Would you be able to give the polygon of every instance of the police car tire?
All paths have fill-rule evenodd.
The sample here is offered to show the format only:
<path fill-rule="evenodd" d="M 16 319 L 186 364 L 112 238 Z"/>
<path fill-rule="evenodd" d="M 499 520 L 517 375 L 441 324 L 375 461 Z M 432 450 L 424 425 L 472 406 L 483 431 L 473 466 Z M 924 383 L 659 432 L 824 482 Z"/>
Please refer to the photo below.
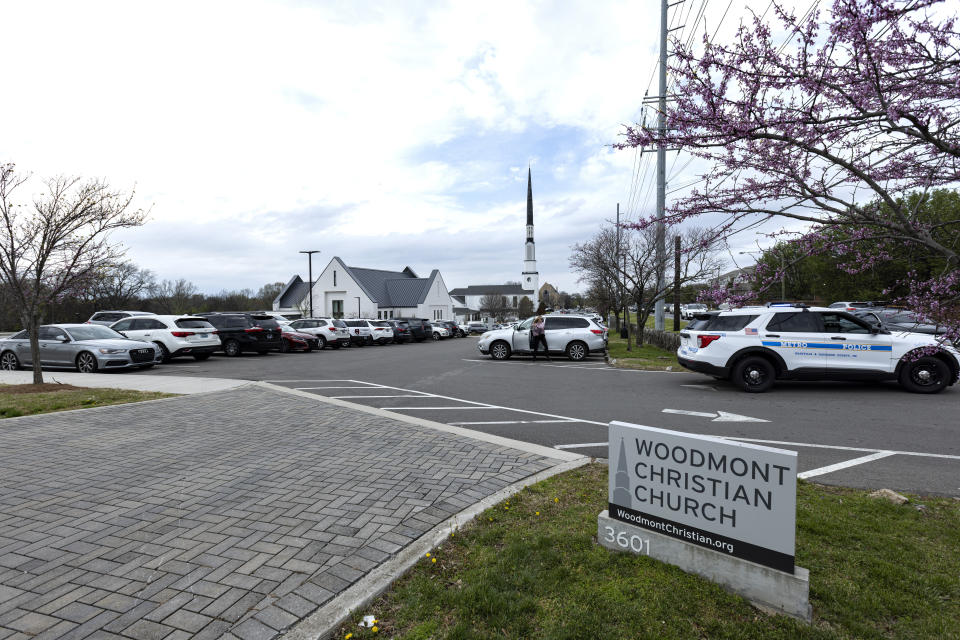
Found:
<path fill-rule="evenodd" d="M 947 387 L 950 376 L 949 367 L 941 359 L 931 356 L 924 356 L 914 361 L 905 363 L 901 368 L 899 379 L 900 384 L 907 390 L 914 393 L 930 394 L 940 392 Z"/>
<path fill-rule="evenodd" d="M 731 380 L 743 390 L 750 393 L 760 393 L 768 391 L 773 385 L 775 381 L 775 369 L 772 363 L 765 358 L 754 356 L 742 359 L 735 365 Z"/>

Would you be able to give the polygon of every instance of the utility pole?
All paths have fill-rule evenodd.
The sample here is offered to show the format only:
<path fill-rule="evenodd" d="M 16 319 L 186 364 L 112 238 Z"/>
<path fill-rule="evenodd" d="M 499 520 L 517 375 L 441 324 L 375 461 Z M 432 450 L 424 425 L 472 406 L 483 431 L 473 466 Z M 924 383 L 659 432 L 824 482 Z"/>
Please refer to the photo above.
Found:
<path fill-rule="evenodd" d="M 681 244 L 681 237 L 678 232 L 675 238 L 675 244 L 674 251 L 675 255 L 674 266 L 674 285 L 673 308 L 673 329 L 675 332 L 680 330 L 680 276 L 681 268 L 680 264 Z"/>
<path fill-rule="evenodd" d="M 309 289 L 308 287 L 309 295 L 309 317 L 314 317 L 313 309 L 312 290 L 313 290 L 312 269 L 312 255 L 321 252 L 318 250 L 307 250 L 298 252 L 308 255 L 308 277 Z"/>
<path fill-rule="evenodd" d="M 615 256 L 615 269 L 619 269 L 620 263 L 621 232 L 620 221 L 620 210 L 619 203 L 617 203 L 616 212 L 616 224 L 617 230 Z M 617 286 L 618 308 L 617 315 L 619 319 L 619 309 L 622 305 L 623 295 L 622 278 L 618 278 Z M 622 325 L 617 327 L 622 335 Z"/>
<path fill-rule="evenodd" d="M 657 150 L 657 215 L 659 219 L 656 225 L 657 290 L 658 296 L 655 305 L 655 328 L 662 331 L 665 327 L 664 320 L 665 264 L 665 226 L 663 221 L 665 208 L 666 156 L 666 150 L 663 140 L 665 136 L 666 128 L 667 66 L 668 0 L 661 0 L 661 26 L 660 35 L 658 136 L 661 142 Z"/>

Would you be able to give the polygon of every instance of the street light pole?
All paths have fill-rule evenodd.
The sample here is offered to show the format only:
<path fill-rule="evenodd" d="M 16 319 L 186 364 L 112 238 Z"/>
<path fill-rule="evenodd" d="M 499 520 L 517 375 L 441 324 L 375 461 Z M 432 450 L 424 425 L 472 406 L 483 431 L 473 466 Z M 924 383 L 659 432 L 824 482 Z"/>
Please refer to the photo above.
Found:
<path fill-rule="evenodd" d="M 313 310 L 312 289 L 313 291 L 312 268 L 312 254 L 321 252 L 318 250 L 307 250 L 298 252 L 308 255 L 308 279 L 309 285 L 308 289 L 309 295 L 309 315 L 312 319 L 314 315 Z"/>

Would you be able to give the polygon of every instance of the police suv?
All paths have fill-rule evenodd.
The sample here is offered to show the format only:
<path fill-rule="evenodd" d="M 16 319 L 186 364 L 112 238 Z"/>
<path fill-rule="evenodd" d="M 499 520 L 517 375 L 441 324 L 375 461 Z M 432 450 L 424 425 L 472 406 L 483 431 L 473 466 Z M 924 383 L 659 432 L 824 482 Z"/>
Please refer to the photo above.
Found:
<path fill-rule="evenodd" d="M 681 345 L 677 352 L 679 364 L 688 369 L 730 380 L 747 392 L 763 392 L 769 390 L 777 379 L 814 380 L 897 380 L 907 390 L 917 393 L 937 393 L 960 379 L 960 353 L 954 348 L 937 341 L 936 336 L 918 333 L 891 331 L 873 325 L 844 311 L 828 308 L 772 304 L 765 307 L 745 307 L 740 309 L 696 315 L 692 324 L 681 333 Z"/>

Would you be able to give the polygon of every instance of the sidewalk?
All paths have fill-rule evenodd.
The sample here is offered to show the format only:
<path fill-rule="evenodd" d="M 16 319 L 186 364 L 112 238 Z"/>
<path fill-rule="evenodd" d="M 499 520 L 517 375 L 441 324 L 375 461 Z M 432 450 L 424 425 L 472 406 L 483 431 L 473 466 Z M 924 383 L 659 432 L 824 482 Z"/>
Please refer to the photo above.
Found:
<path fill-rule="evenodd" d="M 69 384 L 80 387 L 115 388 L 120 389 L 161 392 L 175 394 L 191 394 L 232 389 L 251 383 L 246 380 L 160 375 L 140 375 L 121 372 L 86 374 L 70 372 L 43 371 L 44 382 Z M 0 371 L 0 384 L 28 384 L 33 382 L 32 371 Z"/>
<path fill-rule="evenodd" d="M 246 385 L 213 393 L 0 421 L 0 640 L 27 638 L 215 638 L 268 639 L 286 633 L 295 638 L 323 638 L 351 609 L 362 606 L 441 539 L 486 507 L 536 480 L 587 462 L 583 457 L 261 383 L 152 376 L 52 374 L 50 380 L 90 382 L 148 390 L 178 389 L 188 381 L 193 391 L 210 389 L 217 384 Z M 9 371 L 1 373 L 0 382 L 12 381 Z"/>

